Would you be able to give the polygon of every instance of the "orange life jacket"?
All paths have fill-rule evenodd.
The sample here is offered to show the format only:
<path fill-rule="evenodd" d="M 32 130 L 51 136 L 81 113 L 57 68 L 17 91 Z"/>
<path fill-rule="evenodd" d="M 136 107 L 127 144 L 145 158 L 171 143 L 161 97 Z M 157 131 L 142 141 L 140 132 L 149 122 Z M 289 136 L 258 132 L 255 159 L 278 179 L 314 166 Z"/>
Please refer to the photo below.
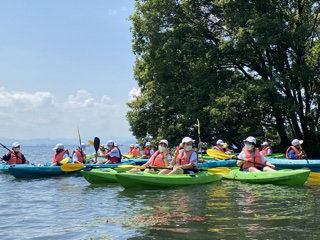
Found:
<path fill-rule="evenodd" d="M 81 152 L 79 149 L 75 149 L 72 154 L 72 157 L 74 153 L 76 153 L 78 160 L 77 161 L 81 163 L 86 163 L 84 161 L 85 155 L 82 150 Z"/>
<path fill-rule="evenodd" d="M 133 150 L 129 149 L 128 154 L 130 155 L 134 155 L 134 153 L 135 149 L 131 149 Z"/>
<path fill-rule="evenodd" d="M 12 150 L 10 158 L 8 162 L 6 163 L 9 164 L 20 164 L 24 163 L 22 161 L 22 153 L 20 151 L 16 153 Z"/>
<path fill-rule="evenodd" d="M 269 146 L 265 148 L 260 152 L 265 156 L 269 156 L 268 155 L 267 151 L 272 148 Z"/>
<path fill-rule="evenodd" d="M 242 151 L 244 151 L 246 160 L 249 160 L 247 161 L 243 161 L 245 162 L 241 165 L 241 169 L 246 169 L 252 167 L 263 167 L 262 159 L 260 157 L 260 152 L 258 148 L 255 148 L 254 155 L 253 157 L 251 153 L 245 148 L 243 148 Z"/>
<path fill-rule="evenodd" d="M 141 156 L 140 153 L 140 148 L 134 148 L 133 153 L 133 155 L 137 157 L 140 156 Z"/>
<path fill-rule="evenodd" d="M 294 151 L 297 155 L 301 153 L 303 151 L 298 149 L 294 146 L 291 146 L 287 149 L 286 154 L 286 158 L 289 159 L 288 154 L 288 153 L 290 150 L 291 149 L 295 150 Z M 300 160 L 302 160 L 302 156 L 300 154 L 298 158 Z"/>
<path fill-rule="evenodd" d="M 145 148 L 144 151 L 144 155 L 149 156 L 147 157 L 151 157 L 151 150 L 153 149 L 149 148 Z"/>
<path fill-rule="evenodd" d="M 64 154 L 68 152 L 69 151 L 65 149 L 65 150 L 62 151 L 58 153 L 55 153 L 52 159 L 52 163 L 59 163 L 62 159 L 63 161 L 63 158 Z"/>
<path fill-rule="evenodd" d="M 106 158 L 112 162 L 113 163 L 120 163 L 121 161 L 121 154 L 119 150 L 117 147 L 115 147 L 112 149 L 107 151 L 107 155 Z M 119 151 L 119 154 L 120 158 L 116 156 L 112 156 L 112 157 L 108 155 L 108 153 L 109 153 L 113 150 L 116 149 Z"/>
<path fill-rule="evenodd" d="M 157 151 L 152 155 L 150 163 L 150 166 L 154 166 L 163 168 L 167 166 L 165 166 L 164 157 L 165 157 L 163 153 L 158 150 L 159 151 Z"/>
<path fill-rule="evenodd" d="M 180 152 L 179 153 L 176 159 L 176 164 L 181 165 L 186 165 L 190 163 L 190 159 L 191 155 L 196 151 L 192 150 L 191 150 L 187 152 L 183 149 L 178 151 Z M 198 167 L 196 163 L 196 166 L 193 167 L 196 168 Z"/>

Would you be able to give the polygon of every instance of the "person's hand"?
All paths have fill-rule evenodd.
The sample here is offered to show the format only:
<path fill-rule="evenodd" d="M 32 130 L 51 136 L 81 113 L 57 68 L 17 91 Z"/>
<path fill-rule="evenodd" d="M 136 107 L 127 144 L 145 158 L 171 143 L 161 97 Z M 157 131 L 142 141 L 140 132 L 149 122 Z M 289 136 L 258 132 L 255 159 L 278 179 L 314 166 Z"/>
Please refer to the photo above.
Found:
<path fill-rule="evenodd" d="M 271 168 L 275 168 L 275 165 L 271 164 L 270 165 Z"/>

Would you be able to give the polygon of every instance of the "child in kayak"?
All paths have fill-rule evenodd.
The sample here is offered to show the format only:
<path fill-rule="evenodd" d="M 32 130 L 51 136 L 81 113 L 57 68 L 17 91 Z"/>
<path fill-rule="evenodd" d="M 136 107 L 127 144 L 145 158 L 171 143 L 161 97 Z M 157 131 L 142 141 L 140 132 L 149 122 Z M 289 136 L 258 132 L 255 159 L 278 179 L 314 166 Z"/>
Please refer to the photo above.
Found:
<path fill-rule="evenodd" d="M 287 149 L 286 154 L 286 158 L 289 159 L 296 159 L 300 160 L 305 158 L 305 155 L 303 154 L 301 145 L 303 142 L 303 140 L 294 139 L 291 143 L 292 145 Z"/>
<path fill-rule="evenodd" d="M 265 158 L 262 153 L 260 153 L 259 149 L 255 147 L 256 143 L 256 139 L 255 138 L 250 136 L 244 140 L 245 146 L 242 150 L 242 152 L 238 155 L 238 159 L 242 159 L 237 162 L 237 164 L 240 168 L 241 171 L 255 172 L 266 171 L 274 171 L 275 166 L 268 162 Z"/>
<path fill-rule="evenodd" d="M 149 142 L 148 141 L 145 145 L 144 151 L 144 155 L 140 157 L 144 159 L 146 158 L 150 158 L 154 153 L 154 149 L 152 148 L 151 147 L 151 143 Z"/>
<path fill-rule="evenodd" d="M 55 150 L 55 153 L 52 159 L 52 163 L 51 166 L 60 166 L 61 164 L 60 162 L 64 159 L 69 158 L 69 151 L 66 149 L 65 149 L 63 144 L 59 143 L 52 149 Z"/>
<path fill-rule="evenodd" d="M 194 173 L 198 171 L 198 160 L 197 153 L 194 151 L 192 146 L 194 141 L 190 137 L 187 137 L 183 138 L 182 143 L 183 149 L 181 150 L 175 154 L 175 159 L 172 161 L 171 166 L 168 167 L 172 169 L 166 169 L 162 170 L 159 174 L 190 174 Z"/>
<path fill-rule="evenodd" d="M 168 149 L 168 141 L 164 139 L 160 141 L 159 144 L 158 150 L 154 153 L 148 161 L 148 162 L 142 165 L 147 168 L 144 170 L 144 172 L 148 172 L 151 170 L 157 169 L 155 168 L 148 168 L 146 167 L 152 167 L 167 168 L 169 164 L 169 163 L 172 159 Z M 130 172 L 137 172 L 140 170 L 137 168 L 133 168 L 135 169 L 130 170 Z"/>
<path fill-rule="evenodd" d="M 265 156 L 270 156 L 272 153 L 271 147 L 268 142 L 264 142 L 261 144 L 262 148 L 261 153 Z"/>

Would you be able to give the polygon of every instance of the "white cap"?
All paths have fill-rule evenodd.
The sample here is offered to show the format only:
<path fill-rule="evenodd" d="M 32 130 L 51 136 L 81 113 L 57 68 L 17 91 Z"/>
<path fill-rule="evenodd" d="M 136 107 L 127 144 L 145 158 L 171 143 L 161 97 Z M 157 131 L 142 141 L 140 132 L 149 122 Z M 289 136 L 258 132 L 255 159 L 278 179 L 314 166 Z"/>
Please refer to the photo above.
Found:
<path fill-rule="evenodd" d="M 222 141 L 224 140 L 217 140 L 216 145 L 223 145 L 226 144 Z"/>
<path fill-rule="evenodd" d="M 179 147 L 183 147 L 183 143 L 181 143 L 180 142 Z"/>
<path fill-rule="evenodd" d="M 113 143 L 115 144 L 113 145 L 117 147 L 119 145 L 117 143 Z"/>
<path fill-rule="evenodd" d="M 244 141 L 245 142 L 250 142 L 256 144 L 256 138 L 255 138 L 251 136 L 247 137 Z"/>
<path fill-rule="evenodd" d="M 184 137 L 182 140 L 182 144 L 190 142 L 194 142 L 194 140 L 192 138 L 188 137 Z"/>
<path fill-rule="evenodd" d="M 140 145 L 138 144 L 135 145 L 136 148 L 140 148 Z"/>
<path fill-rule="evenodd" d="M 148 142 L 144 145 L 147 146 L 151 146 L 151 144 L 152 143 Z"/>
<path fill-rule="evenodd" d="M 107 145 L 114 145 L 114 141 L 112 140 L 108 140 L 106 144 Z"/>
<path fill-rule="evenodd" d="M 294 139 L 291 143 L 293 146 L 298 146 L 298 145 L 303 143 L 303 140 Z"/>
<path fill-rule="evenodd" d="M 268 146 L 270 144 L 268 142 L 264 142 L 260 145 L 264 146 Z"/>
<path fill-rule="evenodd" d="M 130 148 L 135 146 L 134 145 L 134 144 L 130 144 Z"/>
<path fill-rule="evenodd" d="M 159 143 L 159 144 L 163 143 L 167 145 L 165 146 L 168 146 L 168 141 L 166 139 L 162 139 Z"/>
<path fill-rule="evenodd" d="M 20 143 L 19 142 L 15 142 L 13 143 L 12 144 L 12 148 L 15 148 L 20 146 Z"/>
<path fill-rule="evenodd" d="M 60 149 L 64 149 L 64 145 L 60 143 L 58 143 L 55 147 L 54 149 L 53 147 L 53 150 Z"/>

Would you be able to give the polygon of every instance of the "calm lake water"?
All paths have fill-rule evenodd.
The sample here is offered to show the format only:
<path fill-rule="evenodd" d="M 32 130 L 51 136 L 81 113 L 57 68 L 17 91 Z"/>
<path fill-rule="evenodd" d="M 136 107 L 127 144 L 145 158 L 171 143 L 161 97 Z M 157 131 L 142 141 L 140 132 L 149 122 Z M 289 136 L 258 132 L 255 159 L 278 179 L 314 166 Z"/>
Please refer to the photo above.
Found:
<path fill-rule="evenodd" d="M 293 187 L 266 185 L 243 184 L 236 182 L 224 180 L 213 184 L 177 188 L 166 190 L 124 190 L 121 186 L 114 184 L 99 186 L 92 186 L 81 177 L 64 177 L 29 180 L 17 180 L 8 174 L 0 174 L 0 239 L 120 239 L 294 239 L 320 239 L 320 185 L 312 184 L 302 187 Z M 27 159 L 34 163 L 46 162 L 51 159 L 53 153 L 52 146 L 26 147 L 21 147 Z M 0 152 L 1 157 L 5 152 L 2 148 Z M 88 151 L 93 153 L 93 148 Z"/>

